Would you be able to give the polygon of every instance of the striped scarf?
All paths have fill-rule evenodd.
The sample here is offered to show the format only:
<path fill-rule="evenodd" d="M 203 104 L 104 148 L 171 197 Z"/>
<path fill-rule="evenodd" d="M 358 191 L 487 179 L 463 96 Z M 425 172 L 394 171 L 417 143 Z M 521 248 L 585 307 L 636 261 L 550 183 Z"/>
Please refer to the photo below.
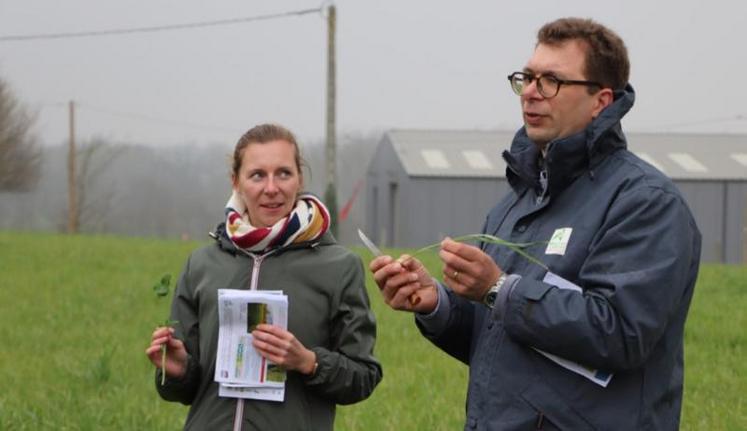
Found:
<path fill-rule="evenodd" d="M 293 210 L 285 217 L 270 227 L 255 227 L 250 224 L 244 202 L 234 191 L 226 206 L 226 213 L 227 219 L 226 226 L 228 235 L 232 242 L 239 248 L 249 252 L 262 253 L 274 248 L 284 247 L 291 244 L 314 240 L 319 238 L 329 229 L 330 217 L 328 210 L 320 200 L 311 194 L 305 192 L 299 196 Z"/>

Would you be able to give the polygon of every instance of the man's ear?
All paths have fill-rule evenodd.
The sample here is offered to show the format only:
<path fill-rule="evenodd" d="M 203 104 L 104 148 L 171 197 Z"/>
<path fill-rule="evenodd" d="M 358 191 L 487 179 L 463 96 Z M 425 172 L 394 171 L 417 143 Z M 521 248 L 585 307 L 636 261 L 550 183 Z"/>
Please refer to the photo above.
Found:
<path fill-rule="evenodd" d="M 611 104 L 614 100 L 614 95 L 612 89 L 608 88 L 602 88 L 595 96 L 595 103 L 594 108 L 592 112 L 592 118 L 596 118 L 602 110 Z"/>

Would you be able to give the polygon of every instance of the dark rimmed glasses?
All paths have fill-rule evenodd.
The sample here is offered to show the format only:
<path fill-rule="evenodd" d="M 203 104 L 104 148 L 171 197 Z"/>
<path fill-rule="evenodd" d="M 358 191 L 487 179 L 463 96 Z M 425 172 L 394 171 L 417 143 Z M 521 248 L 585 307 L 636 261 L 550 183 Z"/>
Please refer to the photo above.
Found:
<path fill-rule="evenodd" d="M 523 72 L 515 72 L 508 76 L 513 91 L 520 96 L 526 87 L 536 80 L 537 89 L 540 95 L 547 99 L 555 97 L 559 92 L 561 85 L 583 85 L 589 87 L 593 87 L 604 88 L 601 84 L 593 81 L 577 80 L 567 80 L 561 79 L 551 74 L 544 74 L 534 75 Z"/>

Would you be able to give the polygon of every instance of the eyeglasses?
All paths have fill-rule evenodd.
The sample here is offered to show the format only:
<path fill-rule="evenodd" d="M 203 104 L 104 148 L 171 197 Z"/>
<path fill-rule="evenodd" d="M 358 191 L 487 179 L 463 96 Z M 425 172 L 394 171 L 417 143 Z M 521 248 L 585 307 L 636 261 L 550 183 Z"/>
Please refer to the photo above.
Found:
<path fill-rule="evenodd" d="M 534 75 L 522 72 L 515 72 L 508 76 L 512 89 L 517 95 L 521 95 L 526 87 L 536 80 L 537 89 L 540 95 L 547 99 L 555 97 L 559 92 L 561 85 L 582 85 L 590 87 L 599 87 L 600 89 L 604 86 L 596 82 L 579 80 L 564 80 L 549 74 L 544 74 Z"/>

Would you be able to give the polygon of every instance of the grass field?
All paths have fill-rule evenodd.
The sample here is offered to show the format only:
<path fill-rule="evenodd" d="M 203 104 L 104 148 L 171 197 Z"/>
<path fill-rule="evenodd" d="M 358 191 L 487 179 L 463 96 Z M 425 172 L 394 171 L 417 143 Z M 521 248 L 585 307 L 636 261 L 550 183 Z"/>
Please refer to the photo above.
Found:
<path fill-rule="evenodd" d="M 180 430 L 187 410 L 184 406 L 161 401 L 154 390 L 153 369 L 143 353 L 154 325 L 168 316 L 168 300 L 157 300 L 150 287 L 164 272 L 178 274 L 188 253 L 200 244 L 160 240 L 0 232 L 0 430 Z M 383 364 L 385 377 L 371 398 L 363 403 L 338 409 L 337 430 L 457 430 L 463 427 L 467 369 L 421 339 L 409 315 L 388 310 L 369 278 L 368 285 L 379 326 L 376 354 Z M 745 356 L 747 317 L 747 267 L 706 265 L 702 269 L 686 330 L 686 379 L 682 430 L 747 430 L 747 364 Z M 438 267 L 435 256 L 427 264 Z"/>

